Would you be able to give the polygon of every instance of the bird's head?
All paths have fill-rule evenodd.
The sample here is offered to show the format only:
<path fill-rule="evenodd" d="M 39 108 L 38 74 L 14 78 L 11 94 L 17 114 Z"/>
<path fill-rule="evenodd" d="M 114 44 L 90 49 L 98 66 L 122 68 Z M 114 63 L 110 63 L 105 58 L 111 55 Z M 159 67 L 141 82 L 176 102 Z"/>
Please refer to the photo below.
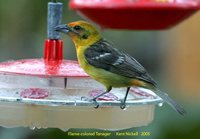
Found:
<path fill-rule="evenodd" d="M 83 21 L 75 21 L 77 22 L 72 22 L 68 24 L 59 25 L 55 27 L 55 29 L 56 31 L 64 33 L 70 36 L 70 37 L 74 43 L 76 47 L 83 46 L 85 46 L 90 45 L 94 43 L 100 39 L 101 39 L 101 36 L 97 29 L 94 26 L 87 22 Z"/>

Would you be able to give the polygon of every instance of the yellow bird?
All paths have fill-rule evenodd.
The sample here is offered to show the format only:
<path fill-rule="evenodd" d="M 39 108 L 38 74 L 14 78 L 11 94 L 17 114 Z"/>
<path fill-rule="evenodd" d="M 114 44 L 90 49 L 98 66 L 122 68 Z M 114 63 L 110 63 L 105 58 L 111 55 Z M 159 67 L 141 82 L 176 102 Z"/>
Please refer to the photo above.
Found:
<path fill-rule="evenodd" d="M 173 100 L 165 93 L 159 90 L 156 83 L 153 78 L 149 75 L 145 69 L 141 64 L 128 54 L 113 47 L 114 46 L 111 42 L 106 40 L 99 32 L 94 26 L 87 22 L 83 21 L 77 21 L 55 27 L 55 30 L 66 34 L 70 37 L 75 45 L 78 61 L 80 65 L 89 76 L 101 83 L 106 87 L 106 91 L 96 96 L 91 100 L 98 106 L 96 99 L 105 94 L 111 91 L 112 87 L 126 87 L 127 89 L 125 96 L 121 103 L 121 109 L 125 108 L 127 96 L 131 86 L 143 87 L 151 90 L 159 96 L 173 108 L 183 116 L 186 112 L 182 107 Z"/>

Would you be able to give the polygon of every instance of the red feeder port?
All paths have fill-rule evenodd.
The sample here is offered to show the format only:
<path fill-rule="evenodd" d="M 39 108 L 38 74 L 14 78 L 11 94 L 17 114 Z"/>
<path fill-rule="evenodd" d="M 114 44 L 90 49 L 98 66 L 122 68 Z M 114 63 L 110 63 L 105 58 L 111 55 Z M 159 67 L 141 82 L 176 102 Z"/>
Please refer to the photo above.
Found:
<path fill-rule="evenodd" d="M 80 14 L 98 24 L 103 28 L 120 29 L 145 30 L 155 30 L 166 29 L 171 28 L 190 16 L 198 10 L 200 9 L 200 0 L 71 0 L 69 5 L 72 10 L 76 10 Z"/>
<path fill-rule="evenodd" d="M 47 39 L 45 42 L 44 58 L 45 60 L 49 61 L 53 60 L 57 61 L 58 60 L 62 60 L 63 58 L 63 42 L 64 41 L 60 40 Z"/>
<path fill-rule="evenodd" d="M 20 91 L 20 96 L 23 98 L 38 99 L 43 99 L 47 97 L 48 97 L 49 93 L 47 90 L 38 88 L 30 88 L 28 89 L 24 89 L 21 93 Z"/>

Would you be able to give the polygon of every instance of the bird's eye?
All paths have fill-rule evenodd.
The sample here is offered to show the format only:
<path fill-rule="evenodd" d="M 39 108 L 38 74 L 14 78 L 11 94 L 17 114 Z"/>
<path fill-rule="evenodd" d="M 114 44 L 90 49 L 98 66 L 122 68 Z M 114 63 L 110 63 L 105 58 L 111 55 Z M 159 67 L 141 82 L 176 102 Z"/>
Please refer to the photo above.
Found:
<path fill-rule="evenodd" d="M 77 25 L 73 27 L 76 31 L 77 31 L 81 30 L 81 27 Z"/>

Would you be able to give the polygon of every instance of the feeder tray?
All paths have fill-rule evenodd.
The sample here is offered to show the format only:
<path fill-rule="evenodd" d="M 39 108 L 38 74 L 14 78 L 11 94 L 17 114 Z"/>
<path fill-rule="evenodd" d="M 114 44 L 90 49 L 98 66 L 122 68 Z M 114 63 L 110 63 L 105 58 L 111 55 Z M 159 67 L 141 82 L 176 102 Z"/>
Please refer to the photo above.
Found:
<path fill-rule="evenodd" d="M 112 129 L 122 129 L 141 126 L 149 124 L 154 119 L 154 111 L 155 105 L 163 102 L 162 99 L 149 90 L 140 88 L 131 88 L 127 100 L 127 106 L 126 110 L 122 110 L 119 106 L 122 104 L 120 100 L 124 97 L 126 90 L 124 89 L 113 89 L 110 93 L 98 98 L 98 102 L 101 108 L 96 109 L 94 104 L 89 101 L 81 99 L 83 97 L 92 98 L 100 93 L 104 92 L 104 87 L 100 84 L 88 76 L 79 66 L 78 61 L 63 60 L 63 43 L 58 33 L 54 31 L 54 27 L 60 23 L 62 7 L 62 3 L 54 3 L 50 2 L 48 5 L 49 12 L 48 17 L 48 38 L 45 43 L 44 59 L 28 59 L 4 62 L 0 63 L 0 126 L 9 127 L 31 127 L 32 129 L 37 128 L 59 128 L 65 130 L 69 128 L 89 128 Z"/>
<path fill-rule="evenodd" d="M 69 7 L 73 10 L 77 11 L 80 15 L 98 24 L 103 28 L 120 29 L 145 30 L 158 30 L 171 28 L 189 17 L 193 14 L 200 9 L 200 0 L 70 0 Z"/>
<path fill-rule="evenodd" d="M 41 59 L 28 59 L 24 60 L 19 60 L 0 63 L 0 109 L 1 113 L 0 118 L 0 125 L 6 127 L 30 127 L 47 128 L 45 127 L 59 128 L 64 130 L 70 128 L 94 128 L 116 130 L 147 125 L 154 119 L 154 110 L 155 106 L 163 101 L 151 91 L 146 89 L 138 88 L 131 88 L 130 92 L 127 99 L 127 109 L 125 110 L 120 109 L 121 102 L 120 100 L 124 97 L 126 90 L 124 89 L 113 89 L 110 93 L 99 98 L 98 100 L 100 107 L 99 109 L 94 109 L 95 105 L 91 102 L 80 99 L 84 97 L 92 98 L 98 94 L 104 92 L 104 87 L 100 84 L 91 78 L 81 69 L 76 61 L 63 60 L 59 65 L 55 66 L 55 62 L 53 65 L 46 65 L 45 60 Z"/>
<path fill-rule="evenodd" d="M 127 101 L 127 109 L 123 110 L 118 107 L 121 105 L 120 99 L 122 99 L 124 95 L 125 89 L 113 89 L 111 93 L 105 96 L 101 97 L 98 101 L 100 105 L 99 109 L 92 108 L 96 105 L 88 101 L 81 100 L 82 95 L 83 96 L 90 98 L 94 95 L 103 91 L 103 87 L 92 79 L 88 78 L 70 76 L 68 80 L 69 84 L 65 85 L 64 84 L 64 80 L 69 77 L 52 77 L 52 76 L 47 77 L 25 75 L 13 73 L 3 71 L 0 75 L 0 109 L 1 113 L 0 118 L 0 125 L 6 127 L 25 127 L 48 128 L 46 127 L 59 128 L 65 130 L 69 128 L 95 128 L 116 130 L 146 125 L 153 121 L 155 105 L 163 101 L 152 92 L 148 90 L 140 88 L 131 88 Z M 46 96 L 43 95 L 43 98 L 38 98 L 38 93 L 42 94 L 48 92 Z M 32 91 L 30 95 L 28 91 Z M 64 89 L 61 85 L 65 86 Z M 36 97 L 34 93 L 37 93 Z M 26 98 L 28 96 L 31 98 Z"/>

